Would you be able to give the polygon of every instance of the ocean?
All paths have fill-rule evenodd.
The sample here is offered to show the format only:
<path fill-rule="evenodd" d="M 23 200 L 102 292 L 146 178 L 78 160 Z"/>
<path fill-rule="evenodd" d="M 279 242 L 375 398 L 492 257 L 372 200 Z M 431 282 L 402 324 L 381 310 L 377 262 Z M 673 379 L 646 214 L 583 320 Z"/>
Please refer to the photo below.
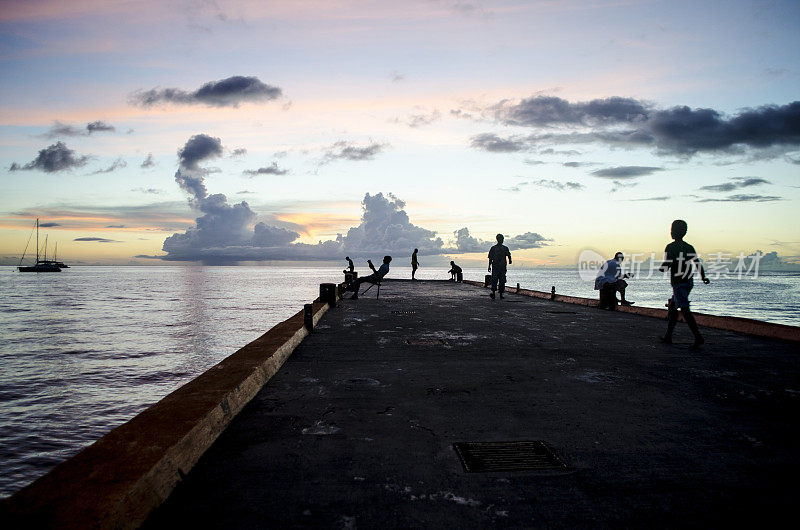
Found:
<path fill-rule="evenodd" d="M 57 274 L 18 273 L 14 267 L 0 267 L 0 497 L 6 497 L 113 429 L 293 314 L 319 295 L 319 283 L 341 281 L 343 267 L 197 266 L 107 267 L 77 266 Z M 791 325 L 800 325 L 800 273 L 762 273 L 757 277 L 713 279 L 710 286 L 697 282 L 692 295 L 693 308 L 700 312 L 744 317 Z M 512 269 L 508 272 L 508 284 L 549 292 L 553 285 L 560 294 L 594 297 L 593 283 L 582 280 L 575 269 Z M 663 307 L 670 294 L 669 282 L 662 277 L 629 279 L 627 298 L 642 306 Z M 416 273 L 419 279 L 447 279 L 446 269 L 422 268 Z M 393 267 L 388 278 L 410 278 L 410 267 Z M 465 279 L 482 280 L 486 269 L 464 269 Z"/>

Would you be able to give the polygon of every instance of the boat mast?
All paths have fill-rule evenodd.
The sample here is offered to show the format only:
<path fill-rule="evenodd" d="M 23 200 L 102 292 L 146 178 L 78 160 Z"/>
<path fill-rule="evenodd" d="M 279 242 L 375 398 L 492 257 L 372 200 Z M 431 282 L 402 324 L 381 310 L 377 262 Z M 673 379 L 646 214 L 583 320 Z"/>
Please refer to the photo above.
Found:
<path fill-rule="evenodd" d="M 39 218 L 37 218 L 36 223 L 36 242 L 37 254 L 36 263 L 40 262 L 39 261 Z"/>
<path fill-rule="evenodd" d="M 49 235 L 46 235 L 46 238 L 44 250 L 44 261 L 47 261 L 47 257 L 46 250 L 48 242 L 48 239 Z"/>

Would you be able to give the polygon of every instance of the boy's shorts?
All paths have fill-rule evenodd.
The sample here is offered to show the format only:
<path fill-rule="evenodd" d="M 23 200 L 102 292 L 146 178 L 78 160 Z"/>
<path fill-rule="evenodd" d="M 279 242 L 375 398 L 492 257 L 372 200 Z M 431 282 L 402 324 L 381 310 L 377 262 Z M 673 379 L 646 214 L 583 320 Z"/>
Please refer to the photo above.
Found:
<path fill-rule="evenodd" d="M 672 298 L 677 308 L 690 308 L 689 294 L 693 287 L 693 282 L 690 281 L 673 285 L 673 294 Z"/>

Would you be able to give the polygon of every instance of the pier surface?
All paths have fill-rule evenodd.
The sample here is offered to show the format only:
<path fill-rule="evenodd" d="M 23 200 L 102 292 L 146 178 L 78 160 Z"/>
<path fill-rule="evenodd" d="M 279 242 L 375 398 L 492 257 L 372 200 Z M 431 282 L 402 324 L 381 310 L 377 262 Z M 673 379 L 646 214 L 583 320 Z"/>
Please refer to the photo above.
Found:
<path fill-rule="evenodd" d="M 658 343 L 666 323 L 658 319 L 510 294 L 503 300 L 490 300 L 487 289 L 443 282 L 386 281 L 377 300 L 373 289 L 357 301 L 345 300 L 324 315 L 316 328 L 232 423 L 145 526 L 151 528 L 187 526 L 229 528 L 293 527 L 394 528 L 562 527 L 681 527 L 764 526 L 794 518 L 799 489 L 800 348 L 798 344 L 703 328 L 707 343 L 699 352 L 687 349 L 692 339 L 684 323 L 677 326 L 675 346 Z M 453 447 L 454 442 L 544 441 L 569 467 L 539 471 L 465 472 Z"/>

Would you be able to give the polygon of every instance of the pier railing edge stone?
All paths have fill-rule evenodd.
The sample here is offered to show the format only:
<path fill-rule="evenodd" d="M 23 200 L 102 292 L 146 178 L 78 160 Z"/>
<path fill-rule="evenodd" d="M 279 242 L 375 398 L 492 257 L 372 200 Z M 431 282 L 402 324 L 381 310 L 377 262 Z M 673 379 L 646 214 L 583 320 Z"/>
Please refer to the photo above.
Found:
<path fill-rule="evenodd" d="M 712 315 L 701 313 L 694 313 L 698 324 L 702 326 L 718 329 L 737 332 L 761 337 L 800 342 L 800 327 L 785 325 L 738 317 Z M 595 307 L 598 305 L 598 300 L 586 298 L 555 294 L 507 286 L 506 291 L 512 293 L 559 302 Z M 668 311 L 664 309 L 630 306 L 618 306 L 616 311 L 635 314 L 666 320 Z M 484 287 L 484 283 L 465 279 L 463 283 L 479 287 Z"/>
<path fill-rule="evenodd" d="M 0 517 L 7 528 L 135 528 L 141 525 L 150 513 L 162 503 L 233 419 L 267 382 L 309 332 L 304 326 L 304 311 L 301 310 L 197 377 L 179 388 L 35 481 L 0 503 Z M 317 300 L 313 305 L 313 321 L 315 325 L 330 306 Z"/>

